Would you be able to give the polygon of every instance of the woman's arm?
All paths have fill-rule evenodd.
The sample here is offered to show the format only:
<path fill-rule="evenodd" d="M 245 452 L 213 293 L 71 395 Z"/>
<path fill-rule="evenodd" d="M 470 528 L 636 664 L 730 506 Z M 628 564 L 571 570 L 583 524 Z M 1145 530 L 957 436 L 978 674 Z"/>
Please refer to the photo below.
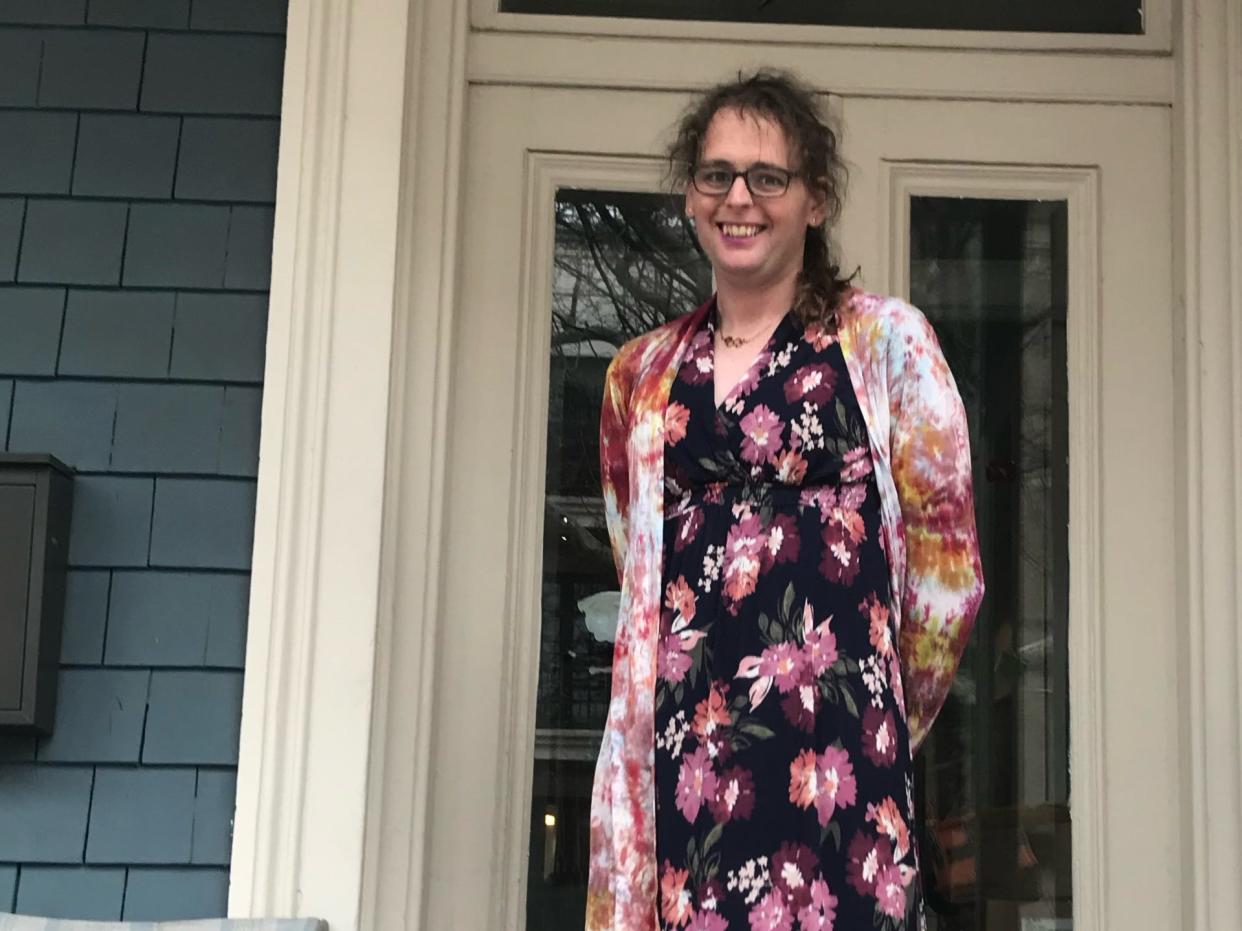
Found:
<path fill-rule="evenodd" d="M 964 407 L 932 327 L 918 309 L 905 305 L 894 316 L 887 343 L 893 476 L 901 507 L 907 555 L 899 646 L 912 754 L 921 744 L 943 704 L 969 637 L 984 591 L 975 524 L 968 431 Z"/>

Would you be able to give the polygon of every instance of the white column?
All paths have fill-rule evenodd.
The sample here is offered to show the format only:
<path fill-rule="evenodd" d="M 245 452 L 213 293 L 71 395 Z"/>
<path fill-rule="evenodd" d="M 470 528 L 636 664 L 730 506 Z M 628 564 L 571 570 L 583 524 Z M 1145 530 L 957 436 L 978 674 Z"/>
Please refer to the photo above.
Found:
<path fill-rule="evenodd" d="M 319 916 L 336 931 L 355 931 L 361 922 L 377 643 L 384 637 L 381 579 L 382 536 L 386 519 L 393 341 L 411 247 L 403 173 L 410 168 L 407 121 L 415 111 L 409 70 L 418 58 L 420 19 L 408 0 L 292 0 L 289 12 L 254 554 L 229 909 L 232 916 Z"/>
<path fill-rule="evenodd" d="M 1187 649 L 1183 657 L 1186 800 L 1188 862 L 1183 865 L 1187 891 L 1184 927 L 1200 931 L 1237 927 L 1242 910 L 1242 693 L 1239 688 L 1242 659 L 1239 625 L 1242 618 L 1242 378 L 1242 5 L 1236 0 L 1183 0 L 1181 11 L 1179 88 L 1175 130 L 1179 135 L 1183 303 L 1185 344 L 1179 348 L 1185 390 L 1183 504 L 1185 618 L 1169 618 L 1169 623 L 1185 627 Z"/>

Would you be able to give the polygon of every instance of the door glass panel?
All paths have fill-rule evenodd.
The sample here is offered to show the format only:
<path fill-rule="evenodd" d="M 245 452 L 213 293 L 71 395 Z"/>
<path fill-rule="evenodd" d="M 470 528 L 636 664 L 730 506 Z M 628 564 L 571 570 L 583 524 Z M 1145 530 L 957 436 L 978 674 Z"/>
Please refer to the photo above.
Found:
<path fill-rule="evenodd" d="M 1066 350 L 1066 203 L 915 197 L 911 206 L 911 299 L 932 320 L 967 408 L 973 457 L 976 514 L 988 590 L 975 630 L 946 705 L 916 761 L 916 793 L 923 811 L 922 851 L 931 929 L 1002 931 L 1060 931 L 1071 927 L 1068 658 L 1068 416 Z"/>
<path fill-rule="evenodd" d="M 555 931 L 581 929 L 585 910 L 591 782 L 610 695 L 613 628 L 616 620 L 618 583 L 605 528 L 598 462 L 599 417 L 606 366 L 622 343 L 694 308 L 711 294 L 711 272 L 683 215 L 681 198 L 658 194 L 560 190 L 554 206 L 556 229 L 553 281 L 540 656 L 527 902 L 528 928 Z"/>
<path fill-rule="evenodd" d="M 935 4 L 914 0 L 674 0 L 501 0 L 501 11 L 520 13 L 544 13 L 607 17 L 852 26 L 1104 34 L 1141 34 L 1143 30 L 1143 0 L 1008 0 L 981 4 L 978 0 L 941 0 Z"/>

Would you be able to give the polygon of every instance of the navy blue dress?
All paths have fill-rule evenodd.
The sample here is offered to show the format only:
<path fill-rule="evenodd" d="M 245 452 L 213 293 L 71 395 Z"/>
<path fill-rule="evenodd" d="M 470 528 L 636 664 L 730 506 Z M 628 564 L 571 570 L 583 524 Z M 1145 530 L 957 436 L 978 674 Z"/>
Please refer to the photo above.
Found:
<path fill-rule="evenodd" d="M 694 339 L 672 388 L 666 421 L 664 591 L 656 690 L 656 795 L 660 927 L 704 931 L 807 931 L 921 928 L 922 908 L 912 818 L 910 759 L 894 625 L 889 612 L 889 564 L 881 539 L 881 510 L 864 423 L 836 337 L 822 325 L 805 326 L 790 312 L 719 409 L 713 401 L 713 314 Z"/>

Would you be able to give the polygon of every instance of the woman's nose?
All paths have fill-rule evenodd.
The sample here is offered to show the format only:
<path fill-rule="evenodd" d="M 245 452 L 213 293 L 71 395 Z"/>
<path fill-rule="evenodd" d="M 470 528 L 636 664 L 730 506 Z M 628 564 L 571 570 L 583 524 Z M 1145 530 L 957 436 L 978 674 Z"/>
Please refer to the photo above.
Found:
<path fill-rule="evenodd" d="M 752 198 L 744 176 L 739 174 L 734 179 L 726 198 L 726 203 L 740 205 L 748 205 L 752 200 Z"/>

